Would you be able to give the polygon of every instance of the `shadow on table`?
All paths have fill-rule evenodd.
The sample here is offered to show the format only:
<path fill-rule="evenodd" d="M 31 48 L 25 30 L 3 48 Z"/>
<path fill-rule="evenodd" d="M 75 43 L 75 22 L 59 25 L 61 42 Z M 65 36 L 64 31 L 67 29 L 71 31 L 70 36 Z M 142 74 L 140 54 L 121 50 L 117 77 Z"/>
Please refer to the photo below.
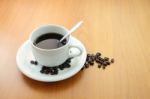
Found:
<path fill-rule="evenodd" d="M 54 92 L 63 91 L 68 89 L 72 87 L 79 82 L 83 74 L 83 71 L 80 71 L 80 72 L 72 77 L 65 80 L 60 81 L 56 82 L 41 82 L 33 80 L 27 77 L 22 74 L 22 77 L 25 82 L 25 84 L 26 84 L 32 88 L 33 90 L 40 91 L 45 93 L 48 92 L 52 92 L 50 93 Z"/>

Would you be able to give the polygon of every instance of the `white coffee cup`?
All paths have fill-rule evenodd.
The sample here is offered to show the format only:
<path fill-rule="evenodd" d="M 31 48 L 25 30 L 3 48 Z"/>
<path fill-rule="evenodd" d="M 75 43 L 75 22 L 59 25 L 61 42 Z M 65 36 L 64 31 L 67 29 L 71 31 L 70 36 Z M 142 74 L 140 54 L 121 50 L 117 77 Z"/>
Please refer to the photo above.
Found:
<path fill-rule="evenodd" d="M 54 49 L 46 49 L 40 48 L 35 45 L 34 44 L 35 40 L 40 36 L 47 33 L 57 33 L 62 35 L 66 35 L 68 33 L 68 29 L 67 29 L 64 27 L 59 25 L 55 25 L 49 24 L 51 25 L 44 25 L 39 27 L 32 31 L 32 33 L 30 35 L 29 40 L 31 47 L 31 48 L 33 55 L 38 62 L 39 64 L 51 67 L 57 66 L 65 62 L 68 58 L 75 57 L 76 57 L 82 54 L 83 49 L 79 47 L 81 46 L 73 45 L 71 44 L 71 40 L 69 35 L 66 39 L 67 41 L 67 43 L 66 44 L 58 48 Z M 73 51 L 74 52 L 70 51 L 73 49 L 77 49 Z"/>

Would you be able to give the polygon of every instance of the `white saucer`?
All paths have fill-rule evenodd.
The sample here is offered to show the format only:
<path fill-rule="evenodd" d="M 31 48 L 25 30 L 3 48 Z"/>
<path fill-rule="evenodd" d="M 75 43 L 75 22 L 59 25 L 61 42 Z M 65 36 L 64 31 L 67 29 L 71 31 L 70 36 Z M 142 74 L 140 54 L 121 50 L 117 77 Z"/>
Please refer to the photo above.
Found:
<path fill-rule="evenodd" d="M 75 45 L 75 44 L 79 45 L 83 49 L 83 53 L 79 56 L 72 59 L 71 62 L 71 67 L 69 68 L 67 68 L 63 70 L 59 70 L 59 73 L 57 75 L 53 75 L 45 74 L 40 73 L 40 71 L 42 67 L 41 65 L 33 65 L 29 62 L 32 60 L 34 60 L 34 58 L 31 51 L 29 43 L 29 41 L 26 41 L 19 49 L 17 53 L 16 59 L 19 70 L 25 75 L 30 78 L 38 81 L 49 82 L 53 82 L 63 80 L 71 77 L 80 71 L 84 64 L 86 60 L 86 54 L 87 56 L 86 50 L 84 46 L 79 40 L 74 37 L 71 37 L 71 43 Z"/>

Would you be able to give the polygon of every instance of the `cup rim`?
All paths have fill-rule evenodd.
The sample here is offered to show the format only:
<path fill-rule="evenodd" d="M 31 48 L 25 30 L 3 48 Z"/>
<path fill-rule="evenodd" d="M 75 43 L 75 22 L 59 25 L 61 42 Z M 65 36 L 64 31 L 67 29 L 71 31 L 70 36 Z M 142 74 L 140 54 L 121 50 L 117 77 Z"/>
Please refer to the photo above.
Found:
<path fill-rule="evenodd" d="M 33 32 L 35 32 L 37 29 L 48 26 L 55 26 L 59 28 L 63 29 L 68 32 L 67 33 L 70 31 L 65 27 L 61 25 L 51 24 L 45 24 L 47 25 L 43 25 L 39 26 L 36 28 L 31 32 L 29 37 L 29 41 L 33 47 L 39 50 L 44 51 L 48 51 L 46 52 L 59 50 L 65 47 L 69 44 L 70 40 L 70 34 L 68 37 L 68 42 L 63 46 L 53 49 L 46 49 L 40 48 L 34 45 L 31 39 Z"/>

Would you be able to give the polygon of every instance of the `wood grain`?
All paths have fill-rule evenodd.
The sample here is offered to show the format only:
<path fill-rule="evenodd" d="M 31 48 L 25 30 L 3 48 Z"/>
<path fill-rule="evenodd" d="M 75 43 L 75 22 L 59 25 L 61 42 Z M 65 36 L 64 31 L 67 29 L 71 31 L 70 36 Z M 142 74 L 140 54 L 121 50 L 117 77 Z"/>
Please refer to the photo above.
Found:
<path fill-rule="evenodd" d="M 150 0 L 0 0 L 0 68 L 0 99 L 68 99 L 134 99 L 150 99 L 150 45 L 149 47 L 150 39 Z M 27 40 L 30 33 L 33 29 L 41 25 L 46 24 L 58 24 L 66 26 L 69 30 L 77 21 L 83 20 L 84 22 L 83 26 L 75 33 L 73 35 L 83 42 L 86 48 L 89 53 L 94 53 L 100 51 L 104 56 L 113 57 L 116 59 L 115 63 L 104 70 L 98 69 L 96 65 L 86 70 L 79 73 L 73 77 L 69 79 L 60 82 L 52 83 L 45 83 L 34 81 L 22 75 L 17 68 L 15 57 L 18 49 L 23 42 Z"/>

